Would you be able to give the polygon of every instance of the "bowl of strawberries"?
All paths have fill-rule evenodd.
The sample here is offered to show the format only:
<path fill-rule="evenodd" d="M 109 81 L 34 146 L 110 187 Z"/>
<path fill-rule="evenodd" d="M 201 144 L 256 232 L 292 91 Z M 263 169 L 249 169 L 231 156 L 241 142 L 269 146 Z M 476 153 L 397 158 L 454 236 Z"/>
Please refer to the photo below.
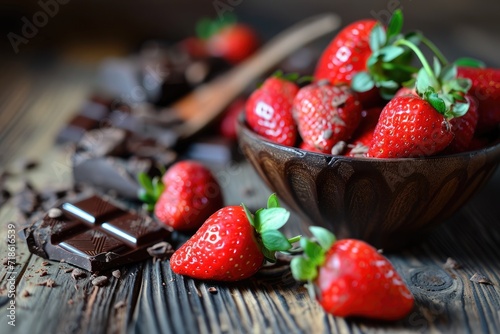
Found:
<path fill-rule="evenodd" d="M 447 220 L 492 176 L 500 161 L 500 70 L 485 67 L 481 62 L 471 59 L 460 59 L 451 63 L 428 38 L 417 32 L 402 33 L 403 18 L 400 11 L 395 11 L 387 27 L 370 19 L 355 22 L 345 27 L 334 37 L 319 59 L 311 83 L 299 83 L 290 76 L 280 75 L 268 78 L 247 100 L 245 111 L 238 121 L 239 144 L 247 159 L 270 188 L 291 208 L 312 224 L 325 226 L 341 238 L 358 238 L 385 249 L 400 249 L 420 240 L 435 226 Z M 432 62 L 423 55 L 422 47 L 427 47 L 433 56 Z"/>

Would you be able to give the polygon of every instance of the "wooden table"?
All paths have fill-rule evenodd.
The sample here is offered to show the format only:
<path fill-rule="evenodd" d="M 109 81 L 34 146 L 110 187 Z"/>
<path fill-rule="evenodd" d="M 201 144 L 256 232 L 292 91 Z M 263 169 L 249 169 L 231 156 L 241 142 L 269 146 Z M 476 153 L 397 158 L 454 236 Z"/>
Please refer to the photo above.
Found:
<path fill-rule="evenodd" d="M 407 318 L 394 324 L 362 320 L 337 318 L 324 313 L 320 306 L 309 297 L 305 288 L 293 280 L 287 266 L 264 270 L 255 277 L 240 283 L 228 284 L 197 281 L 172 274 L 168 261 L 147 261 L 121 268 L 122 276 L 118 279 L 111 277 L 109 286 L 94 288 L 88 277 L 74 282 L 67 270 L 71 265 L 46 261 L 29 253 L 21 237 L 16 235 L 15 299 L 9 297 L 9 275 L 7 266 L 0 266 L 0 333 L 119 333 L 124 332 L 157 333 L 400 333 L 440 332 L 445 333 L 498 333 L 500 328 L 500 173 L 497 172 L 491 181 L 463 208 L 451 219 L 443 224 L 421 245 L 401 252 L 387 255 L 409 285 L 416 298 L 416 306 Z M 69 185 L 71 181 L 71 170 L 68 161 L 68 151 L 53 147 L 53 138 L 68 116 L 80 105 L 91 89 L 94 72 L 92 68 L 63 64 L 38 72 L 26 68 L 23 62 L 7 64 L 2 76 L 0 95 L 0 158 L 2 169 L 16 170 L 19 160 L 26 157 L 41 159 L 43 165 L 25 175 L 39 188 Z M 218 177 L 224 178 L 223 187 L 227 204 L 238 204 L 243 201 L 253 207 L 263 205 L 270 192 L 261 182 L 248 164 L 240 160 L 217 170 Z M 16 214 L 14 204 L 10 201 L 0 208 L 0 258 L 8 257 L 7 243 L 3 241 L 9 232 L 9 222 L 19 228 L 23 223 Z M 305 233 L 304 224 L 293 214 L 286 234 Z M 477 272 L 489 278 L 493 284 L 478 284 L 468 280 Z M 15 327 L 8 325 L 9 305 L 15 300 Z M 450 256 L 462 267 L 458 269 L 446 269 L 444 265 Z M 20 178 L 15 176 L 8 184 L 11 189 L 19 188 Z M 49 278 L 56 282 L 53 288 L 38 285 Z M 48 273 L 41 278 L 41 269 Z M 208 291 L 216 287 L 216 293 Z"/>

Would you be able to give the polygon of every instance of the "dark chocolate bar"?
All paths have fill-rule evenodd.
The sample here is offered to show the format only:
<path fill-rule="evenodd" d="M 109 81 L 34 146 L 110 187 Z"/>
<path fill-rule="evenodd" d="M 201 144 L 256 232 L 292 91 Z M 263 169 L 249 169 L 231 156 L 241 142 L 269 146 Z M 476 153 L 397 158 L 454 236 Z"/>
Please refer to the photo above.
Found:
<path fill-rule="evenodd" d="M 50 260 L 63 261 L 92 272 L 115 268 L 127 264 L 143 260 L 149 257 L 148 248 L 165 240 L 171 233 L 150 217 L 122 209 L 110 202 L 94 195 L 75 203 L 65 202 L 58 207 L 48 211 L 44 218 L 24 230 L 28 247 L 31 252 Z"/>
<path fill-rule="evenodd" d="M 161 171 L 166 168 L 176 160 L 177 156 L 175 152 L 167 148 L 155 139 L 142 137 L 127 130 L 115 128 L 105 128 L 88 131 L 78 143 L 72 158 L 74 180 L 78 184 L 86 184 L 105 192 L 111 191 L 124 198 L 136 199 L 139 188 L 137 177 L 138 173 L 145 173 L 151 176 L 161 175 Z"/>

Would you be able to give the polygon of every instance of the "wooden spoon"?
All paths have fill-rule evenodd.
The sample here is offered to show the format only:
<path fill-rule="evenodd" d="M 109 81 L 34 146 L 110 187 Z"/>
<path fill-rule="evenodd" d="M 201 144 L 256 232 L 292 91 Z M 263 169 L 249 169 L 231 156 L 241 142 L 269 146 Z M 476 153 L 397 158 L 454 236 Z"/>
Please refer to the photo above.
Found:
<path fill-rule="evenodd" d="M 169 107 L 160 111 L 157 119 L 160 123 L 162 119 L 169 122 L 175 119 L 177 127 L 174 129 L 181 140 L 190 137 L 200 131 L 218 116 L 230 102 L 234 100 L 246 87 L 296 50 L 320 37 L 332 32 L 340 26 L 340 19 L 336 14 L 328 13 L 308 18 L 290 27 L 273 38 L 250 58 L 212 81 L 202 85 Z"/>

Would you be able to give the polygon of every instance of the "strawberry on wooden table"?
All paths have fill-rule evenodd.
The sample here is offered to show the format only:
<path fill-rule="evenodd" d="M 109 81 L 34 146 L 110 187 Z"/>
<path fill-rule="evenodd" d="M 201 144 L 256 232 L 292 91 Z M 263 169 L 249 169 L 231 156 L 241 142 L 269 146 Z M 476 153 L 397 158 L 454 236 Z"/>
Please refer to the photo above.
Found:
<path fill-rule="evenodd" d="M 411 292 L 390 262 L 374 248 L 363 241 L 352 239 L 344 239 L 336 241 L 332 233 L 323 228 L 314 226 L 309 229 L 318 242 L 314 242 L 307 238 L 301 238 L 300 244 L 304 251 L 304 256 L 292 259 L 291 268 L 294 278 L 299 281 L 308 281 L 311 292 L 326 311 L 336 316 L 345 317 L 352 316 L 391 321 L 398 320 L 405 317 L 413 308 L 414 300 Z"/>
<path fill-rule="evenodd" d="M 321 152 L 331 154 L 334 146 L 341 141 L 348 141 L 360 123 L 361 117 L 362 107 L 356 96 L 347 85 L 333 85 L 327 80 L 323 80 L 318 82 L 308 85 L 300 89 L 294 100 L 293 113 L 297 123 L 299 132 L 303 140 L 308 146 L 313 147 Z"/>
<path fill-rule="evenodd" d="M 191 231 L 195 230 L 214 212 L 223 206 L 223 198 L 222 191 L 218 182 L 209 169 L 199 162 L 188 160 L 178 162 L 170 167 L 162 177 L 162 182 L 161 186 L 156 178 L 152 186 L 144 175 L 140 176 L 140 181 L 143 188 L 140 198 L 149 204 L 150 208 L 154 208 L 154 212 L 157 218 L 166 225 L 175 230 L 182 231 Z"/>
<path fill-rule="evenodd" d="M 276 195 L 272 194 L 268 200 L 267 208 L 258 210 L 253 216 L 244 205 L 238 206 L 228 206 L 221 209 L 208 218 L 195 234 L 173 254 L 170 260 L 170 264 L 174 273 L 189 276 L 197 279 L 223 281 L 238 281 L 252 276 L 259 270 L 266 260 L 276 262 L 275 251 L 287 251 L 292 247 L 292 243 L 298 241 L 300 237 L 288 239 L 278 230 L 287 222 L 290 213 L 279 205 Z"/>
<path fill-rule="evenodd" d="M 261 87 L 254 91 L 248 99 L 246 105 L 245 114 L 247 123 L 254 132 L 268 139 L 277 143 L 289 146 L 295 145 L 297 137 L 297 128 L 292 115 L 292 107 L 294 99 L 299 89 L 297 85 L 280 74 L 278 74 L 265 80 Z"/>

